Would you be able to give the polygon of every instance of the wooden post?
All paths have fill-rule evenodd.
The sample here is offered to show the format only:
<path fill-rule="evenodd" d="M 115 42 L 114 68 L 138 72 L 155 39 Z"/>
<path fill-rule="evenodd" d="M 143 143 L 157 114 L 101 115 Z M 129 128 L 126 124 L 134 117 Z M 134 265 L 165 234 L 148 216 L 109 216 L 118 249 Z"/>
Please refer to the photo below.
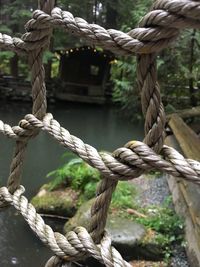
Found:
<path fill-rule="evenodd" d="M 197 185 L 190 182 L 187 182 L 180 178 L 178 179 L 168 175 L 168 182 L 170 190 L 171 190 L 176 211 L 180 216 L 184 218 L 185 224 L 185 233 L 187 244 L 187 248 L 186 248 L 189 261 L 191 266 L 200 267 L 200 200 L 200 185 Z M 174 137 L 168 136 L 165 143 L 170 146 L 179 146 L 181 149 L 185 157 L 193 159 L 200 160 L 200 140 L 196 134 L 191 130 L 177 114 L 171 116 L 169 123 L 169 125 L 172 130 L 174 134 Z"/>

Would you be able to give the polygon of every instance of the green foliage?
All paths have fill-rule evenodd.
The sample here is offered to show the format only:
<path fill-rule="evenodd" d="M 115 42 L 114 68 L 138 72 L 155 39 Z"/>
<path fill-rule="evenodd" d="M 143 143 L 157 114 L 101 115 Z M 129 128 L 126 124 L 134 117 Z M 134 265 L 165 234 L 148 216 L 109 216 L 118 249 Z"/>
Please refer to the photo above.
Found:
<path fill-rule="evenodd" d="M 160 75 L 164 73 L 164 70 L 166 75 L 163 75 L 162 80 L 164 82 L 170 80 L 174 85 L 179 86 L 186 86 L 188 79 L 191 75 L 189 68 L 190 57 L 191 47 L 191 38 L 193 38 L 194 30 L 189 29 L 182 32 L 177 41 L 169 48 L 163 51 L 160 56 L 164 63 L 159 70 Z M 199 32 L 195 32 L 194 60 L 193 65 L 193 71 L 192 76 L 197 82 L 200 78 L 199 70 L 199 66 L 200 60 L 198 54 L 199 54 L 200 34 Z M 173 91 L 176 93 L 176 90 Z M 172 56 L 173 53 L 173 58 Z"/>
<path fill-rule="evenodd" d="M 0 18 L 0 32 L 2 33 L 11 35 L 17 37 L 21 37 L 24 31 L 24 26 L 29 19 L 30 19 L 32 15 L 31 11 L 37 7 L 37 5 L 36 1 L 31 0 L 27 1 L 19 0 L 3 0 L 5 1 L 1 1 Z M 0 60 L 0 65 L 1 73 L 7 75 L 11 75 L 10 70 L 11 60 L 14 55 L 14 53 L 10 54 L 6 52 L 1 51 Z M 19 73 L 24 76 L 28 78 L 28 70 L 26 62 L 26 59 L 22 58 L 16 63 L 14 64 L 18 64 L 19 68 Z"/>
<path fill-rule="evenodd" d="M 9 61 L 14 55 L 14 53 L 10 51 L 1 51 L 0 56 L 0 74 L 1 72 L 4 73 L 9 73 L 10 69 L 9 71 Z"/>
<path fill-rule="evenodd" d="M 198 102 L 200 99 L 198 92 L 198 86 L 200 79 L 200 61 L 199 57 L 200 39 L 200 32 L 193 30 L 184 30 L 181 34 L 176 42 L 167 49 L 163 51 L 160 55 L 164 63 L 159 69 L 158 76 L 160 80 L 161 87 L 163 88 L 163 94 L 168 102 L 165 104 L 172 104 L 175 108 L 179 109 L 192 106 L 192 101 L 190 104 L 191 93 L 189 89 L 189 85 L 192 78 L 192 83 L 194 88 L 196 88 L 196 97 Z M 192 43 L 192 39 L 194 39 L 194 43 Z"/>
<path fill-rule="evenodd" d="M 120 210 L 121 209 L 133 208 L 135 206 L 134 199 L 137 193 L 135 188 L 134 185 L 129 182 L 120 181 L 117 186 L 112 198 L 112 207 L 116 208 Z"/>
<path fill-rule="evenodd" d="M 57 78 L 59 74 L 59 61 L 57 60 L 53 60 L 52 64 L 51 73 L 51 77 L 53 78 Z"/>
<path fill-rule="evenodd" d="M 137 86 L 136 75 L 136 59 L 134 58 L 130 58 L 126 59 L 126 60 L 122 58 L 121 60 L 118 60 L 116 64 L 113 64 L 112 69 L 112 79 L 114 86 L 113 95 L 113 101 L 121 106 L 122 109 L 125 113 L 127 115 L 133 119 L 140 119 L 142 115 L 141 111 L 141 107 L 139 94 Z"/>
<path fill-rule="evenodd" d="M 83 198 L 87 200 L 88 200 L 94 197 L 95 195 L 98 184 L 97 182 L 89 182 L 85 185 L 84 190 Z"/>
<path fill-rule="evenodd" d="M 67 186 L 71 186 L 73 190 L 80 190 L 83 194 L 86 186 L 91 183 L 92 184 L 96 184 L 99 180 L 100 176 L 98 171 L 86 163 L 81 159 L 77 158 L 73 158 L 75 159 L 72 159 L 67 163 L 62 166 L 56 170 L 53 171 L 48 174 L 47 177 L 51 177 L 55 178 L 49 183 L 49 190 L 54 190 L 59 187 L 63 185 Z M 91 191 L 88 187 L 86 188 L 87 194 L 90 194 L 89 191 Z"/>
<path fill-rule="evenodd" d="M 12 32 L 10 28 L 6 25 L 2 24 L 1 26 L 0 24 L 0 32 L 4 34 L 12 34 Z"/>
<path fill-rule="evenodd" d="M 176 42 L 167 49 L 161 52 L 158 57 L 158 77 L 161 85 L 164 104 L 171 110 L 184 108 L 192 103 L 192 94 L 189 89 L 189 85 L 191 79 L 198 105 L 200 101 L 200 59 L 199 55 L 200 43 L 200 32 L 196 30 L 192 30 L 186 29 L 180 36 Z M 99 24 L 105 27 L 109 26 L 110 17 L 115 19 L 113 27 L 121 30 L 127 32 L 136 27 L 143 16 L 147 13 L 154 0 L 126 0 L 126 4 L 123 0 L 106 0 L 96 1 L 96 6 L 94 1 L 84 0 L 86 1 L 76 0 L 58 0 L 57 5 L 70 12 L 75 16 L 81 17 L 91 23 L 95 21 Z M 114 87 L 113 92 L 113 101 L 121 106 L 123 113 L 134 119 L 141 118 L 140 98 L 137 87 L 136 74 L 136 61 L 135 57 L 119 57 L 117 64 L 112 64 L 112 75 L 111 79 Z M 37 8 L 37 1 L 29 0 L 30 1 L 16 0 L 5 0 L 1 2 L 0 19 L 0 32 L 20 37 L 24 30 L 24 25 L 31 17 L 31 12 Z M 69 34 L 65 34 L 62 29 L 55 29 L 50 47 L 51 51 L 67 49 L 75 46 L 84 45 L 85 41 L 81 38 L 77 38 Z M 47 52 L 44 55 L 44 63 L 51 67 L 51 76 L 55 78 L 58 74 L 59 64 L 59 58 L 55 57 L 55 53 Z M 10 70 L 11 54 L 0 52 L 3 53 L 0 59 L 0 63 L 1 73 L 10 74 Z M 19 73 L 27 77 L 28 71 L 25 58 L 18 61 L 19 69 Z M 193 56 L 191 60 L 191 53 L 193 49 Z M 97 11 L 95 16 L 95 10 Z M 192 46 L 192 40 L 194 41 Z"/>
<path fill-rule="evenodd" d="M 136 221 L 142 224 L 148 229 L 154 230 L 155 234 L 154 241 L 158 244 L 162 246 L 165 252 L 165 259 L 167 260 L 170 256 L 172 252 L 174 243 L 179 244 L 183 246 L 185 245 L 184 240 L 184 232 L 183 234 L 184 225 L 183 221 L 175 212 L 172 208 L 171 206 L 172 202 L 171 197 L 166 200 L 166 201 L 163 206 L 160 207 L 156 206 L 150 206 L 144 210 L 143 210 L 147 215 L 147 217 L 143 218 L 144 217 L 136 218 Z"/>
<path fill-rule="evenodd" d="M 111 79 L 113 83 L 114 87 L 113 92 L 113 101 L 121 106 L 123 113 L 134 120 L 142 119 L 142 114 L 140 100 L 140 93 L 138 90 L 136 72 L 136 57 L 120 57 L 117 62 L 117 64 L 112 64 L 112 72 Z M 152 3 L 152 0 L 143 0 L 141 1 L 132 1 L 129 5 L 129 11 L 130 15 L 123 21 L 121 26 L 121 30 L 127 32 L 136 27 L 139 21 L 147 12 L 149 7 Z M 123 1 L 120 1 L 122 10 L 124 5 Z"/>
<path fill-rule="evenodd" d="M 14 36 L 20 35 L 24 30 L 24 26 L 26 22 L 30 19 L 32 14 L 31 11 L 36 8 L 37 4 L 35 1 L 31 0 L 28 1 L 18 0 L 13 1 L 9 0 L 3 0 L 1 4 L 1 15 L 2 25 L 6 25 L 7 29 L 3 26 L 7 33 L 13 33 L 16 35 Z"/>
<path fill-rule="evenodd" d="M 0 55 L 0 59 L 1 61 L 8 60 L 14 56 L 14 53 L 10 51 L 1 51 Z"/>
<path fill-rule="evenodd" d="M 100 180 L 100 175 L 98 171 L 89 165 L 79 158 L 73 158 L 67 163 L 55 170 L 51 172 L 47 175 L 48 178 L 53 177 L 53 180 L 48 183 L 47 190 L 52 191 L 64 186 L 68 186 L 75 190 L 81 192 L 80 201 L 82 202 L 89 199 L 93 198 L 95 195 L 96 189 Z M 112 202 L 112 207 L 119 209 L 133 208 L 134 202 L 133 196 L 137 194 L 134 186 L 128 182 L 119 182 L 116 190 L 113 195 Z M 63 156 L 64 159 L 69 156 L 68 154 Z"/>
<path fill-rule="evenodd" d="M 30 81 L 31 77 L 30 79 L 31 76 L 28 65 L 27 58 L 23 57 L 22 56 L 19 60 L 18 67 L 19 65 L 19 72 L 21 75 L 21 76 L 25 77 L 25 80 Z"/>
<path fill-rule="evenodd" d="M 149 207 L 147 211 L 152 213 L 152 215 L 148 216 L 145 218 L 137 218 L 137 221 L 150 228 L 162 234 L 169 235 L 171 235 L 172 231 L 176 236 L 176 234 L 178 235 L 183 228 L 183 226 L 182 222 L 172 209 L 168 207 Z"/>
<path fill-rule="evenodd" d="M 51 66 L 51 78 L 57 78 L 59 73 L 60 56 L 56 53 L 50 52 L 51 51 L 46 51 L 44 52 L 43 61 L 44 65 L 48 65 L 50 62 Z"/>
<path fill-rule="evenodd" d="M 55 58 L 55 54 L 49 51 L 45 51 L 43 58 L 43 63 L 46 64 L 47 64 L 49 60 L 54 60 Z"/>
<path fill-rule="evenodd" d="M 111 205 L 111 212 L 117 212 L 120 216 L 124 216 L 136 221 L 141 224 L 154 233 L 152 241 L 162 247 L 165 253 L 165 260 L 168 261 L 172 252 L 174 244 L 178 244 L 185 245 L 184 240 L 183 231 L 184 225 L 182 220 L 177 216 L 172 208 L 172 200 L 170 196 L 161 207 L 155 206 L 150 206 L 141 209 L 136 202 L 137 190 L 131 182 L 118 182 L 118 185 L 113 195 Z M 48 174 L 47 177 L 53 177 L 53 180 L 48 185 L 48 190 L 54 190 L 64 186 L 68 186 L 76 191 L 80 192 L 78 203 L 80 204 L 94 197 L 98 183 L 100 179 L 100 175 L 98 171 L 90 166 L 81 159 L 77 158 L 69 159 L 69 154 L 64 154 L 63 158 L 64 160 L 68 159 L 70 161 L 56 170 Z M 133 208 L 146 215 L 146 217 L 135 217 L 127 213 L 127 208 Z M 144 238 L 144 242 L 146 242 Z"/>
<path fill-rule="evenodd" d="M 177 41 L 167 49 L 163 50 L 159 55 L 157 60 L 158 72 L 158 77 L 165 106 L 170 110 L 182 109 L 193 105 L 194 101 L 192 101 L 191 92 L 189 89 L 189 83 L 191 83 L 191 78 L 197 105 L 200 101 L 200 59 L 199 55 L 200 43 L 200 35 L 199 31 L 193 30 L 183 31 Z M 122 109 L 123 113 L 134 119 L 141 116 L 139 93 L 137 89 L 136 76 L 136 58 L 120 57 L 117 64 L 112 66 L 112 80 L 114 85 L 113 96 L 113 101 L 119 103 Z M 153 2 L 152 0 L 143 0 L 139 1 L 133 1 L 131 11 L 128 20 L 124 19 L 121 26 L 121 30 L 125 31 L 129 31 L 137 26 L 142 17 L 146 14 Z M 191 43 L 194 38 L 194 44 Z"/>
<path fill-rule="evenodd" d="M 131 11 L 131 21 L 130 18 L 127 22 L 129 27 L 130 27 L 129 30 L 130 30 L 138 26 L 139 22 L 148 12 L 151 6 L 154 1 L 155 0 L 137 0 L 135 1 L 134 2 L 134 6 Z"/>

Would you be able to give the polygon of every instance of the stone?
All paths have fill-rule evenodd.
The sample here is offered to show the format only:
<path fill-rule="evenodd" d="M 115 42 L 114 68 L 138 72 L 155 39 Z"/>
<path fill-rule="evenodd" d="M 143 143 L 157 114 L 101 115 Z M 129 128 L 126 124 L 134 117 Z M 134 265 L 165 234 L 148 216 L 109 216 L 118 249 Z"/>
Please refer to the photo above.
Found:
<path fill-rule="evenodd" d="M 158 245 L 153 242 L 151 238 L 147 238 L 148 232 L 142 225 L 135 222 L 129 219 L 121 217 L 117 214 L 109 214 L 107 220 L 106 229 L 109 233 L 111 235 L 112 241 L 113 246 L 119 251 L 126 260 L 139 259 L 139 258 L 149 260 L 158 260 L 162 259 L 163 255 L 162 249 Z M 89 224 L 90 218 L 90 209 L 94 199 L 82 204 L 78 210 L 74 217 L 73 217 L 65 224 L 64 228 L 64 232 L 66 233 L 72 230 L 78 226 L 82 226 L 87 229 Z"/>
<path fill-rule="evenodd" d="M 77 209 L 77 207 L 78 193 L 71 189 L 70 188 L 60 189 L 52 191 L 48 191 L 45 186 L 43 186 L 35 197 L 32 198 L 31 202 L 34 206 L 35 207 L 37 212 L 43 214 L 47 214 L 57 216 L 61 216 L 71 218 L 75 213 Z"/>
<path fill-rule="evenodd" d="M 64 232 L 66 233 L 72 230 L 76 227 L 78 226 L 82 226 L 86 228 L 87 228 L 88 224 L 88 222 L 90 219 L 90 210 L 91 206 L 94 201 L 94 199 L 92 199 L 88 201 L 81 205 L 77 212 L 76 212 L 75 216 L 70 219 L 64 226 Z"/>

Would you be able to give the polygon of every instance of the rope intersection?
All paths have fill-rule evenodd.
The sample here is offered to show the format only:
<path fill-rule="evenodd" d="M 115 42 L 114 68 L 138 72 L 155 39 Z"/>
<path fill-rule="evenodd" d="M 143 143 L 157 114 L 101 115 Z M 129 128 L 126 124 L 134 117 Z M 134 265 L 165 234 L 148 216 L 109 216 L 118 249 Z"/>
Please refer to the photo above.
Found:
<path fill-rule="evenodd" d="M 0 187 L 0 205 L 2 209 L 8 205 L 12 205 L 20 212 L 31 228 L 35 232 L 42 242 L 50 248 L 55 255 L 47 262 L 46 267 L 65 267 L 67 262 L 76 261 L 91 256 L 95 258 L 108 267 L 131 267 L 112 246 L 110 238 L 104 229 L 106 224 L 107 214 L 112 196 L 119 180 L 129 180 L 137 177 L 144 173 L 153 169 L 159 170 L 200 185 L 200 162 L 190 159 L 186 159 L 174 149 L 164 145 L 166 118 L 160 94 L 160 89 L 157 79 L 156 54 L 175 40 L 179 34 L 180 30 L 187 28 L 200 28 L 200 0 L 157 0 L 148 14 L 142 18 L 137 28 L 125 33 L 112 29 L 107 30 L 97 24 L 90 24 L 80 18 L 74 17 L 71 13 L 54 6 L 55 0 L 39 0 L 39 10 L 34 11 L 32 19 L 25 25 L 26 33 L 20 38 L 16 38 L 0 33 L 0 48 L 10 50 L 20 54 L 24 53 L 28 55 L 31 75 L 33 106 L 32 113 L 27 115 L 20 121 L 18 126 L 13 127 L 0 121 L 0 133 L 16 141 L 16 145 L 10 168 L 7 187 Z M 96 44 L 119 55 L 128 55 L 135 54 L 137 58 L 137 71 L 138 83 L 141 94 L 142 109 L 145 117 L 145 137 L 144 142 L 132 141 L 111 153 L 100 153 L 94 148 L 71 134 L 56 121 L 51 114 L 47 113 L 45 75 L 42 60 L 44 50 L 48 48 L 52 31 L 54 27 L 59 27 L 72 34 L 86 39 L 89 43 Z M 30 139 L 37 136 L 41 129 L 51 135 L 56 141 L 76 154 L 92 166 L 98 169 L 102 175 L 102 179 L 97 189 L 96 200 L 91 209 L 91 224 L 88 230 L 80 226 L 65 236 L 54 232 L 43 220 L 33 207 L 23 195 L 25 190 L 21 185 L 21 174 L 27 145 Z"/>

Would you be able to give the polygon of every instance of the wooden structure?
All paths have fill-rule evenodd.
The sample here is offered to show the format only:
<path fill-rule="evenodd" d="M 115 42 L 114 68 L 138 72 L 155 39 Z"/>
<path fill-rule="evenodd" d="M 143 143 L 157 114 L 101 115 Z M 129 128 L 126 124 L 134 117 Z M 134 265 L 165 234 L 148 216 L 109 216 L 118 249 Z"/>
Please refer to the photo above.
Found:
<path fill-rule="evenodd" d="M 174 118 L 174 114 L 176 114 L 182 118 L 185 119 L 187 118 L 200 117 L 200 106 L 196 106 L 198 107 L 194 107 L 187 109 L 181 110 L 177 110 L 176 112 L 168 114 L 167 117 L 168 122 L 173 116 Z"/>
<path fill-rule="evenodd" d="M 189 261 L 191 266 L 200 267 L 200 200 L 199 202 L 200 194 L 200 187 L 190 182 L 185 181 L 182 179 L 178 179 L 168 175 L 168 181 L 170 189 L 171 190 L 176 211 L 179 214 L 184 218 L 185 222 L 185 229 L 187 244 L 187 252 Z M 182 151 L 185 157 L 191 159 L 200 160 L 200 139 L 194 131 L 183 121 L 181 117 L 176 114 L 170 116 L 169 125 L 175 136 L 168 136 L 166 140 L 166 144 L 170 146 L 179 147 Z"/>
<path fill-rule="evenodd" d="M 106 101 L 106 96 L 109 91 L 109 83 L 111 63 L 114 62 L 114 58 L 112 54 L 104 51 L 99 51 L 91 47 L 82 47 L 78 48 L 72 49 L 60 53 L 60 67 L 59 71 L 60 75 L 60 81 L 59 88 L 56 88 L 55 93 L 55 98 L 62 100 L 76 101 L 81 102 L 97 103 L 101 104 Z"/>
<path fill-rule="evenodd" d="M 3 76 L 1 77 L 0 78 L 0 99 L 19 100 L 27 101 L 31 101 L 31 89 L 30 82 L 24 80 L 24 78 L 18 77 L 18 78 L 10 76 Z"/>

